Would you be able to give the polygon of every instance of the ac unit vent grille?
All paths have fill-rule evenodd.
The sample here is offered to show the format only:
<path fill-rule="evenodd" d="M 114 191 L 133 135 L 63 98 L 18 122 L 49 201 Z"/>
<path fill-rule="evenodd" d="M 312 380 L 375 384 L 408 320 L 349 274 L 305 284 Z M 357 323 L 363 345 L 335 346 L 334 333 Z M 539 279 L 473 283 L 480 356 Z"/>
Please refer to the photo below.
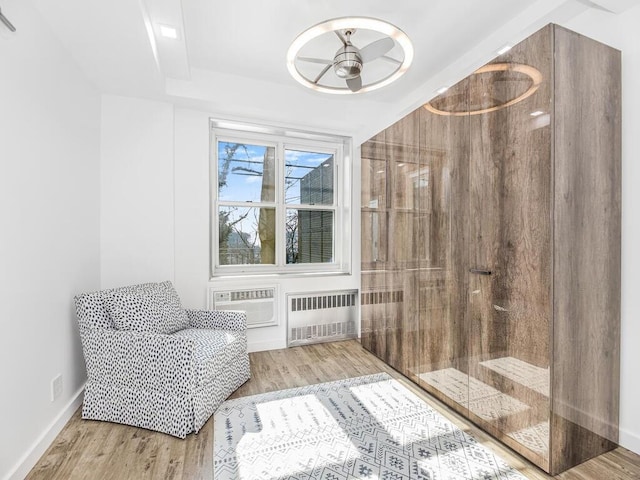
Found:
<path fill-rule="evenodd" d="M 287 314 L 288 322 L 288 345 L 293 346 L 339 340 L 357 337 L 358 301 L 358 291 L 337 291 L 333 292 L 322 292 L 322 294 L 302 294 L 288 295 L 288 310 Z"/>
<path fill-rule="evenodd" d="M 239 301 L 257 299 L 269 299 L 274 297 L 274 289 L 263 289 L 261 290 L 252 290 L 234 291 L 230 292 L 231 296 L 230 301 Z"/>

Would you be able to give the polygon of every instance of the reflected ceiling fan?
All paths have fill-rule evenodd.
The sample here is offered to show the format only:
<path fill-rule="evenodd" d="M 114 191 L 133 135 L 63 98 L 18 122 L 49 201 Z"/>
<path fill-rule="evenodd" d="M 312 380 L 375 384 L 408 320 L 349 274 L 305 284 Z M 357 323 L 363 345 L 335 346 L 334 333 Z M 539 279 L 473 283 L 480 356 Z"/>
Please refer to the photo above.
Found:
<path fill-rule="evenodd" d="M 403 63 L 389 57 L 384 56 L 395 46 L 394 40 L 388 36 L 372 42 L 360 49 L 351 43 L 351 38 L 357 29 L 344 29 L 333 31 L 341 41 L 342 45 L 331 60 L 327 59 L 304 57 L 296 57 L 300 61 L 314 63 L 324 64 L 325 66 L 312 82 L 317 85 L 320 81 L 328 72 L 332 68 L 338 77 L 345 80 L 347 86 L 351 92 L 358 92 L 362 87 L 362 82 L 361 73 L 365 64 L 370 62 L 379 58 L 383 58 L 397 64 Z"/>

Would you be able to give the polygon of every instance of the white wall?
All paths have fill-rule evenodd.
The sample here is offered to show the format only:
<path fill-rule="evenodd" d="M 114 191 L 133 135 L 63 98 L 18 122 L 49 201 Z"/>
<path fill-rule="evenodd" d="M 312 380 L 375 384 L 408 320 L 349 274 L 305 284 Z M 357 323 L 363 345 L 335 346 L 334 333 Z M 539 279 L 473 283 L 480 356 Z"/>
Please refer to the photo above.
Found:
<path fill-rule="evenodd" d="M 279 286 L 279 326 L 250 329 L 248 336 L 250 351 L 284 348 L 286 344 L 284 301 L 286 293 L 359 288 L 359 175 L 355 179 L 356 188 L 351 192 L 356 203 L 353 210 L 352 237 L 356 248 L 351 275 L 340 275 L 287 278 L 279 276 L 244 278 L 224 278 L 209 282 L 209 207 L 210 203 L 209 184 L 209 118 L 216 114 L 173 107 L 168 104 L 114 96 L 104 96 L 102 104 L 102 224 L 101 268 L 104 287 L 147 281 L 172 280 L 186 308 L 207 308 L 207 290 L 210 285 L 227 288 L 275 285 Z"/>
<path fill-rule="evenodd" d="M 76 408 L 86 376 L 73 305 L 73 295 L 99 288 L 99 95 L 83 77 L 30 2 L 25 0 L 2 1 L 2 10 L 19 30 L 13 35 L 0 24 L 0 304 L 2 308 L 0 346 L 0 478 L 23 478 Z M 50 399 L 50 381 L 58 374 L 63 374 L 63 393 L 54 403 Z"/>
<path fill-rule="evenodd" d="M 155 281 L 174 280 L 173 141 L 173 108 L 170 104 L 105 95 L 102 100 L 101 159 L 100 177 L 101 187 L 101 287 L 106 288 Z"/>
<path fill-rule="evenodd" d="M 638 292 L 640 285 L 640 226 L 637 213 L 640 205 L 640 164 L 638 160 L 640 153 L 640 91 L 640 4 L 620 15 L 614 15 L 595 10 L 590 10 L 563 25 L 573 30 L 622 50 L 622 84 L 623 88 L 622 137 L 622 202 L 623 206 L 622 221 L 622 301 L 620 439 L 620 444 L 640 454 L 640 409 L 638 405 L 640 398 L 640 383 L 638 379 L 638 366 L 640 366 L 640 349 L 638 345 L 640 338 L 640 296 Z"/>

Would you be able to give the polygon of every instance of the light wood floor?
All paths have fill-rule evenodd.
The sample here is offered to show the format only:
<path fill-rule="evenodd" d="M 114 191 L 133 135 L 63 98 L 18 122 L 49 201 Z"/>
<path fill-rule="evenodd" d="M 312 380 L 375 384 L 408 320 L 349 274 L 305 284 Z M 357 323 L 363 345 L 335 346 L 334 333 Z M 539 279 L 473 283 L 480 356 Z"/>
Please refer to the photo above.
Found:
<path fill-rule="evenodd" d="M 111 479 L 204 479 L 211 480 L 213 476 L 213 415 L 197 435 L 193 434 L 182 440 L 163 434 L 111 423 L 82 420 L 78 410 L 26 478 L 30 480 Z M 365 350 L 355 341 L 347 341 L 250 354 L 252 378 L 232 396 L 242 396 L 381 372 L 386 372 L 397 378 L 464 430 L 472 434 L 482 443 L 493 450 L 530 479 L 539 480 L 552 478 L 434 400 L 411 382 Z M 560 480 L 619 480 L 640 479 L 640 456 L 621 447 L 555 477 Z"/>

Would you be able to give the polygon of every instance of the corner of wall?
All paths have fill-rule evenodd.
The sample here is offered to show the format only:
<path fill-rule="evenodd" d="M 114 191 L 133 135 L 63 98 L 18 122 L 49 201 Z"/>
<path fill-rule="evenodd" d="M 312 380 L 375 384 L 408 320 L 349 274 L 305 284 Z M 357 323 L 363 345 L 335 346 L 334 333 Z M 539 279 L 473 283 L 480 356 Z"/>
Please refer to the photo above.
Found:
<path fill-rule="evenodd" d="M 46 451 L 80 406 L 82 402 L 85 384 L 74 394 L 72 398 L 63 409 L 41 434 L 22 457 L 18 461 L 3 480 L 20 480 L 25 478 L 41 457 Z"/>

